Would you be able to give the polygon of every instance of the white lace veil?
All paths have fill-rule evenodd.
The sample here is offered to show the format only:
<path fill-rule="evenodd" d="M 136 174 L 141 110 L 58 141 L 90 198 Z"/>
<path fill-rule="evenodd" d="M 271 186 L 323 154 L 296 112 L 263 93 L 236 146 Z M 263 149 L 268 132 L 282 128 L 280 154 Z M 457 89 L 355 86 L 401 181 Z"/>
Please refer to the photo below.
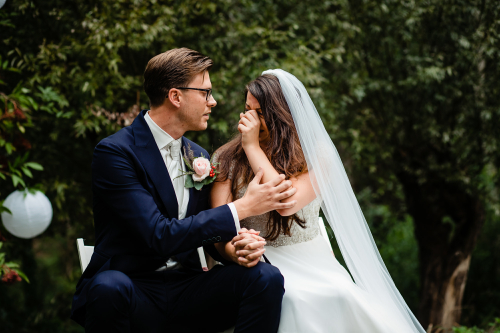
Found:
<path fill-rule="evenodd" d="M 397 321 L 403 327 L 409 327 L 405 332 L 413 332 L 426 333 L 410 310 L 396 287 L 380 255 L 351 186 L 341 160 L 335 147 L 324 127 L 321 119 L 310 97 L 302 83 L 293 75 L 280 69 L 265 71 L 261 74 L 271 74 L 278 78 L 284 95 L 291 111 L 308 167 L 310 178 L 317 196 L 322 198 L 322 209 L 335 234 L 336 239 L 349 270 L 356 284 L 384 306 L 391 315 L 391 320 Z"/>

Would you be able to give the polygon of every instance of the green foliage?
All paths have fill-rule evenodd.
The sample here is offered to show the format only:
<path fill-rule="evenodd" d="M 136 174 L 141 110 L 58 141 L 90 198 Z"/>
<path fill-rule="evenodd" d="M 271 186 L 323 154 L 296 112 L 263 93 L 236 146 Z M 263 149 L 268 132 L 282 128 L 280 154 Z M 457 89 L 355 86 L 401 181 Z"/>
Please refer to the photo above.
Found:
<path fill-rule="evenodd" d="M 453 333 L 500 333 L 500 318 L 496 318 L 494 322 L 489 324 L 489 328 L 487 329 L 481 329 L 476 327 L 476 326 L 472 327 L 468 327 L 462 326 L 453 328 Z"/>
<path fill-rule="evenodd" d="M 489 322 L 494 320 L 494 318 L 499 316 L 500 302 L 500 289 L 491 287 L 500 285 L 500 205 L 498 202 L 498 189 L 492 180 L 494 179 L 496 170 L 485 170 L 484 174 L 485 180 L 488 183 L 487 190 L 494 199 L 490 202 L 486 211 L 486 222 L 478 238 L 477 246 L 472 255 L 470 271 L 468 278 L 468 282 L 465 290 L 463 304 L 463 319 L 461 323 L 465 325 L 477 325 L 483 328 Z"/>
<path fill-rule="evenodd" d="M 0 252 L 0 277 L 2 277 L 2 282 L 13 282 L 20 281 L 22 277 L 22 279 L 29 283 L 29 279 L 23 272 L 19 270 L 19 264 L 12 262 L 5 262 L 5 252 Z M 3 247 L 3 242 L 0 242 L 0 251 Z M 18 276 L 17 281 L 15 278 Z"/>
<path fill-rule="evenodd" d="M 31 111 L 35 110 L 52 111 L 54 107 L 54 101 L 58 102 L 59 106 L 64 105 L 64 101 L 50 89 L 40 88 L 41 92 L 32 94 L 30 90 L 24 87 L 20 80 L 10 93 L 0 92 L 0 182 L 3 183 L 2 190 L 9 187 L 3 184 L 10 179 L 13 188 L 26 189 L 24 177 L 33 178 L 32 170 L 42 171 L 43 167 L 38 163 L 28 160 L 31 145 L 25 137 L 26 129 L 33 126 Z M 6 252 L 0 252 L 0 276 L 5 284 L 18 282 L 22 279 L 29 283 L 29 278 L 19 269 L 20 265 L 14 262 L 5 262 Z M 22 64 L 9 65 L 8 59 L 3 61 L 0 53 L 0 89 L 7 85 L 3 78 L 7 72 L 22 74 Z M 10 210 L 2 205 L 3 200 L 0 204 L 0 212 L 11 214 Z M 0 25 L 9 26 L 9 20 L 3 20 Z M 1 249 L 4 242 L 0 242 Z M 36 100 L 40 101 L 40 105 Z M 5 195 L 5 192 L 0 194 Z"/>

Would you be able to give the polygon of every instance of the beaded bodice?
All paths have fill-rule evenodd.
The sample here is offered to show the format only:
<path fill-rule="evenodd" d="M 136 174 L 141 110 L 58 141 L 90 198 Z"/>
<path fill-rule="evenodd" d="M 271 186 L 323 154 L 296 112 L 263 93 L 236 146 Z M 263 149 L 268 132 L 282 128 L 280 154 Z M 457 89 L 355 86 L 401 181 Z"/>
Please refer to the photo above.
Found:
<path fill-rule="evenodd" d="M 306 228 L 300 227 L 297 223 L 293 222 L 291 229 L 291 236 L 279 235 L 277 239 L 273 241 L 267 241 L 267 246 L 271 246 L 276 247 L 290 245 L 305 242 L 314 239 L 319 233 L 319 226 L 318 221 L 321 199 L 317 198 L 297 212 L 297 214 L 302 220 L 306 222 Z M 266 235 L 268 232 L 267 226 L 269 217 L 269 213 L 257 216 L 249 217 L 240 221 L 241 227 L 244 227 L 248 229 L 253 229 L 260 232 L 261 235 Z M 242 197 L 246 191 L 247 186 L 244 186 L 237 194 L 238 199 Z"/>

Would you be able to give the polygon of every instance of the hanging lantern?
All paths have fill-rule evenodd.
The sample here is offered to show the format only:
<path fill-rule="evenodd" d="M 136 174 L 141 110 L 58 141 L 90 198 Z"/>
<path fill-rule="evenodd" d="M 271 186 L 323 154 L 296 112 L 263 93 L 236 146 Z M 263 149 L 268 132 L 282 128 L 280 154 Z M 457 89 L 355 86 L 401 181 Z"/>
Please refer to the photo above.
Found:
<path fill-rule="evenodd" d="M 0 0 L 0 8 L 2 8 L 6 1 L 7 0 Z"/>
<path fill-rule="evenodd" d="M 50 223 L 53 215 L 52 207 L 50 202 L 46 196 L 41 192 L 37 191 L 32 194 L 27 190 L 22 191 L 15 191 L 8 196 L 4 201 L 3 206 L 9 209 L 12 214 L 4 212 L 1 215 L 4 227 L 14 236 L 27 239 L 32 238 L 39 235 L 46 230 Z"/>

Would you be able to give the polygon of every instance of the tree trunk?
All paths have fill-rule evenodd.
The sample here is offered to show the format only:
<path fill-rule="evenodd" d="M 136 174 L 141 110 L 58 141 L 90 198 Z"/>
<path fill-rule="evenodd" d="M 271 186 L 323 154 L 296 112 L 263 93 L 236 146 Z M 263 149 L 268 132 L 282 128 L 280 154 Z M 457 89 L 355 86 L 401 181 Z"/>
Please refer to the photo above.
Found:
<path fill-rule="evenodd" d="M 472 252 L 475 246 L 478 235 L 484 221 L 484 209 L 479 199 L 471 196 L 458 183 L 446 182 L 440 179 L 429 179 L 424 183 L 418 183 L 415 178 L 407 174 L 399 174 L 399 178 L 402 182 L 409 211 L 415 222 L 415 233 L 419 248 L 420 278 L 421 286 L 419 310 L 417 315 L 424 328 L 431 324 L 435 327 L 441 327 L 448 330 L 459 322 L 461 314 L 461 305 L 467 277 Z"/>

